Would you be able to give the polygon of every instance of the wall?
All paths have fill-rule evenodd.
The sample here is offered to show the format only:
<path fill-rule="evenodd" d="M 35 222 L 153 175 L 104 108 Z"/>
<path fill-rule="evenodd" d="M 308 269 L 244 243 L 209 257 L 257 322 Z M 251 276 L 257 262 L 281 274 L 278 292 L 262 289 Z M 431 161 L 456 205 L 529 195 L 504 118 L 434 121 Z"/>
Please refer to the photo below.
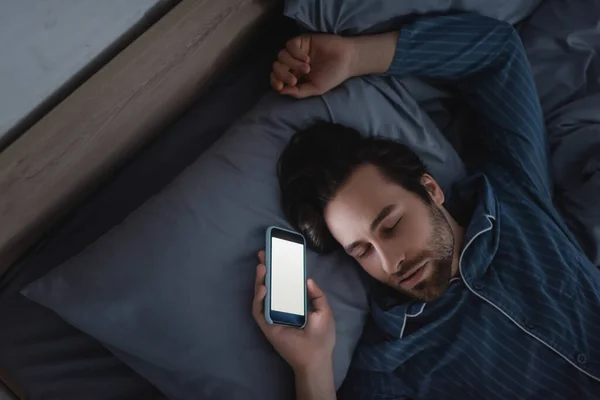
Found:
<path fill-rule="evenodd" d="M 0 150 L 11 140 L 60 99 L 69 88 L 85 77 L 86 70 L 106 54 L 107 50 L 116 45 L 136 27 L 174 4 L 176 0 L 0 0 Z"/>

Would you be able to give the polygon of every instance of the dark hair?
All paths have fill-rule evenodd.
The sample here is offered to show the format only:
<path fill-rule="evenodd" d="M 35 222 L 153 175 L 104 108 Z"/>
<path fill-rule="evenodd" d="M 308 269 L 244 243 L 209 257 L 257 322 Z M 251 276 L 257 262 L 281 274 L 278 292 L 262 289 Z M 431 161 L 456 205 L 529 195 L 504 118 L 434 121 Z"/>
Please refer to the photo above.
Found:
<path fill-rule="evenodd" d="M 375 137 L 363 137 L 355 130 L 342 125 L 324 122 L 318 122 L 309 128 L 298 132 L 293 136 L 281 155 L 278 164 L 278 175 L 281 193 L 282 206 L 289 223 L 306 237 L 309 246 L 320 252 L 329 252 L 338 245 L 326 226 L 323 214 L 324 208 L 355 170 L 361 165 L 370 164 L 376 166 L 386 177 L 422 198 L 429 205 L 431 200 L 420 179 L 427 171 L 423 162 L 409 147 L 396 141 Z"/>

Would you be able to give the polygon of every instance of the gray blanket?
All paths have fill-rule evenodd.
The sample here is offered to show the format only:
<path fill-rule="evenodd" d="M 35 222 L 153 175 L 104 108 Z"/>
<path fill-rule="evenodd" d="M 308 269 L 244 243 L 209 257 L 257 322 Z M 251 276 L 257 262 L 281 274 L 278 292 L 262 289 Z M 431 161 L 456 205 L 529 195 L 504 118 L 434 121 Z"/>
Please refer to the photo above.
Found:
<path fill-rule="evenodd" d="M 568 224 L 580 242 L 585 252 L 595 265 L 600 267 L 600 0 L 546 0 L 523 25 L 520 32 L 532 67 L 545 116 L 551 151 L 551 158 L 555 188 L 555 200 Z"/>

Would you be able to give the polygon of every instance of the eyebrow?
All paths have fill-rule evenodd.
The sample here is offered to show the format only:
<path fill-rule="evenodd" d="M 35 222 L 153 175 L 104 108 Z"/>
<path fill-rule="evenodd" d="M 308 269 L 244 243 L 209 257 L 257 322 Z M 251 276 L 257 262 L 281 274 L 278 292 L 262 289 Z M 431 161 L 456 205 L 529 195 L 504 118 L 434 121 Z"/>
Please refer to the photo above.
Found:
<path fill-rule="evenodd" d="M 374 232 L 386 217 L 390 215 L 391 212 L 395 209 L 395 205 L 392 204 L 387 206 L 382 209 L 376 217 L 371 224 L 370 228 L 371 232 Z M 350 254 L 355 248 L 361 244 L 361 241 L 356 241 L 345 247 L 345 251 Z"/>

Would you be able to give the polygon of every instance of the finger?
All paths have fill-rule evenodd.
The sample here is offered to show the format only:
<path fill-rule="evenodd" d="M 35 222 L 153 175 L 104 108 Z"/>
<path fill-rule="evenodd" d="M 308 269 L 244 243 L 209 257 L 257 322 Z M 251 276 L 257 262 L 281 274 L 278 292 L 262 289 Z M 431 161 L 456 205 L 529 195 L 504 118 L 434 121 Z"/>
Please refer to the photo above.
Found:
<path fill-rule="evenodd" d="M 295 70 L 299 74 L 308 74 L 310 71 L 310 67 L 307 63 L 302 61 L 295 58 L 290 54 L 288 50 L 284 49 L 279 52 L 278 59 L 279 62 L 289 67 L 292 71 L 292 74 Z"/>
<path fill-rule="evenodd" d="M 257 288 L 253 301 L 253 314 L 256 316 L 260 316 L 264 318 L 263 313 L 264 315 L 264 300 L 266 296 L 266 292 L 267 290 L 265 285 L 261 285 Z"/>
<path fill-rule="evenodd" d="M 284 83 L 278 79 L 277 78 L 273 72 L 272 72 L 270 77 L 270 81 L 272 88 L 279 92 L 284 87 Z"/>
<path fill-rule="evenodd" d="M 264 264 L 259 264 L 257 267 L 256 273 L 255 284 L 255 294 L 257 294 L 260 287 L 260 286 L 264 286 L 265 282 L 266 270 L 266 268 Z"/>
<path fill-rule="evenodd" d="M 290 72 L 290 68 L 279 61 L 275 61 L 273 65 L 273 72 L 275 73 L 275 77 L 286 84 L 292 86 L 296 85 L 298 79 Z"/>
<path fill-rule="evenodd" d="M 264 332 L 265 325 L 267 325 L 265 320 L 264 313 L 264 299 L 266 295 L 266 286 L 262 285 L 258 287 L 253 300 L 252 313 L 255 320 Z"/>
<path fill-rule="evenodd" d="M 312 303 L 314 311 L 330 311 L 329 305 L 325 295 L 321 289 L 317 285 L 314 280 L 310 279 L 307 282 L 307 291 L 308 297 Z"/>
<path fill-rule="evenodd" d="M 265 264 L 265 252 L 266 251 L 262 250 L 258 252 L 258 256 L 260 264 Z"/>
<path fill-rule="evenodd" d="M 310 39 L 306 36 L 298 36 L 289 40 L 286 45 L 286 49 L 290 53 L 292 57 L 305 63 L 309 63 L 310 59 L 308 54 L 309 46 L 309 41 Z"/>
<path fill-rule="evenodd" d="M 281 89 L 280 92 L 282 94 L 292 96 L 299 99 L 314 96 L 321 94 L 320 90 L 313 84 L 309 82 L 310 83 L 304 83 L 294 86 L 287 86 Z"/>

